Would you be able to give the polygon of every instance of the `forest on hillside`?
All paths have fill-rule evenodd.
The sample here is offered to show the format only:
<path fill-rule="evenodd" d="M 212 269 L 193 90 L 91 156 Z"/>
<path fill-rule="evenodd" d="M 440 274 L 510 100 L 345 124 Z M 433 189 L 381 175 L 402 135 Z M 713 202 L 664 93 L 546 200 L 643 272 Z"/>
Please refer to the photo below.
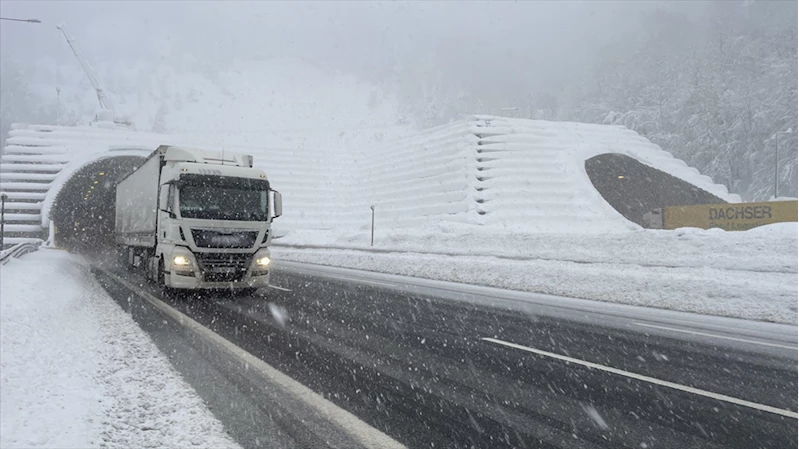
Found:
<path fill-rule="evenodd" d="M 420 87 L 410 78 L 406 78 L 409 88 L 404 108 L 425 127 L 451 120 L 465 110 L 527 118 L 625 125 L 641 134 L 747 200 L 766 200 L 774 194 L 775 154 L 780 196 L 797 197 L 797 3 L 793 1 L 718 1 L 714 2 L 666 2 L 637 16 L 638 29 L 617 36 L 596 50 L 581 70 L 564 76 L 560 84 L 521 92 L 484 85 L 462 89 L 449 83 L 449 77 L 443 76 Z"/>
<path fill-rule="evenodd" d="M 749 199 L 767 199 L 774 194 L 775 157 L 776 152 L 780 196 L 797 196 L 797 40 L 796 2 L 713 2 L 702 12 L 692 17 L 683 12 L 656 11 L 645 18 L 645 34 L 637 39 L 622 40 L 602 51 L 589 81 L 569 92 L 563 92 L 565 107 L 559 111 L 548 105 L 541 105 L 545 112 L 557 118 L 588 122 L 620 124 L 635 130 L 720 183 Z"/>

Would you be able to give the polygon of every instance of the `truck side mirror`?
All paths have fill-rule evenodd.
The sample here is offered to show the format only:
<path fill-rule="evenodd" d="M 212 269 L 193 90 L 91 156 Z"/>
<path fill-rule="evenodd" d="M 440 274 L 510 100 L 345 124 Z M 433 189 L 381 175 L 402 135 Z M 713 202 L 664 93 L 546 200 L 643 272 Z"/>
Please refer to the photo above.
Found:
<path fill-rule="evenodd" d="M 176 214 L 173 212 L 169 210 L 163 209 L 161 209 L 161 212 L 167 213 L 169 217 L 169 218 L 173 219 L 177 218 Z"/>
<path fill-rule="evenodd" d="M 273 218 L 277 218 L 281 216 L 282 214 L 282 196 L 280 192 L 276 191 L 273 190 L 274 211 L 274 215 Z"/>

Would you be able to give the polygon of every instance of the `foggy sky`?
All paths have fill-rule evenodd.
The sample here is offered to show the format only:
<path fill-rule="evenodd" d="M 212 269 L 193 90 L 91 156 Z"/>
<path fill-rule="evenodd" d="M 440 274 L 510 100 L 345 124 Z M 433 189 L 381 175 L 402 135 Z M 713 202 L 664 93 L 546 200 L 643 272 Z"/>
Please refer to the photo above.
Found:
<path fill-rule="evenodd" d="M 286 3 L 272 2 L 166 2 L 144 1 L 118 2 L 0 1 L 0 16 L 41 19 L 42 25 L 0 21 L 0 54 L 11 61 L 28 62 L 45 57 L 64 63 L 77 63 L 54 25 L 64 22 L 89 61 L 168 61 L 178 55 L 190 54 L 221 69 L 233 59 L 248 60 L 278 57 L 302 58 L 379 82 L 407 73 L 423 76 L 433 69 L 465 87 L 494 84 L 528 91 L 544 89 L 562 82 L 591 63 L 600 46 L 627 33 L 635 33 L 641 12 L 664 6 L 661 2 L 630 1 L 496 2 L 329 2 Z"/>

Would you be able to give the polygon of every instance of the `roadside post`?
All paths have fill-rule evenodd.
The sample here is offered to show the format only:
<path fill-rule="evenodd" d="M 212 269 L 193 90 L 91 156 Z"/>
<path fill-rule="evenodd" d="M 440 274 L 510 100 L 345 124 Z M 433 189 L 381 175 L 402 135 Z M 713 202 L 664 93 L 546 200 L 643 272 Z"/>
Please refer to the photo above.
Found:
<path fill-rule="evenodd" d="M 371 207 L 370 205 L 371 213 L 371 242 L 370 246 L 374 246 L 374 240 L 375 220 L 375 209 L 373 204 Z"/>

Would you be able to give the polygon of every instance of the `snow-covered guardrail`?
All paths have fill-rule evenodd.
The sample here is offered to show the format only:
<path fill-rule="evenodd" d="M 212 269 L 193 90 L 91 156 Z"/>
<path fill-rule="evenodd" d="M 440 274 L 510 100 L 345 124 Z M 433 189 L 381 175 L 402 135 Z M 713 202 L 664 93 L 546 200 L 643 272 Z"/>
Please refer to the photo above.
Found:
<path fill-rule="evenodd" d="M 17 258 L 25 254 L 32 252 L 37 251 L 42 243 L 41 239 L 36 241 L 32 240 L 33 241 L 21 242 L 16 244 L 10 248 L 6 250 L 0 251 L 0 264 L 4 264 L 8 262 L 12 257 Z"/>

